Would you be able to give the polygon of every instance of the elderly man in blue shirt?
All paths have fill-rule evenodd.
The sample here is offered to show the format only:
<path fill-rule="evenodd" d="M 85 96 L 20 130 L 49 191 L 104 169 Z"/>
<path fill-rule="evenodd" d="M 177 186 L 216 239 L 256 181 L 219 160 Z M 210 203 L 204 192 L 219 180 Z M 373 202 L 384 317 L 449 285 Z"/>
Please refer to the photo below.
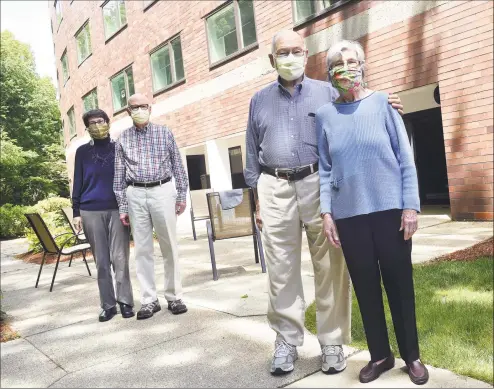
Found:
<path fill-rule="evenodd" d="M 254 189 L 256 200 L 256 221 L 262 230 L 269 277 L 269 291 L 268 322 L 277 335 L 271 369 L 271 374 L 280 375 L 293 371 L 295 361 L 298 357 L 296 347 L 303 345 L 305 305 L 301 273 L 302 228 L 305 228 L 314 270 L 315 296 L 317 311 L 317 331 L 322 353 L 322 372 L 329 374 L 339 373 L 347 367 L 342 345 L 350 342 L 351 310 L 351 291 L 348 273 L 341 249 L 330 246 L 323 232 L 320 203 L 318 164 L 319 157 L 315 124 L 315 112 L 324 105 L 337 99 L 340 93 L 330 83 L 311 79 L 304 75 L 308 54 L 303 38 L 294 31 L 288 30 L 277 33 L 273 39 L 270 61 L 279 76 L 277 80 L 255 94 L 251 100 L 246 138 L 247 151 L 245 177 L 247 184 Z M 400 99 L 392 94 L 388 101 L 401 111 Z"/>

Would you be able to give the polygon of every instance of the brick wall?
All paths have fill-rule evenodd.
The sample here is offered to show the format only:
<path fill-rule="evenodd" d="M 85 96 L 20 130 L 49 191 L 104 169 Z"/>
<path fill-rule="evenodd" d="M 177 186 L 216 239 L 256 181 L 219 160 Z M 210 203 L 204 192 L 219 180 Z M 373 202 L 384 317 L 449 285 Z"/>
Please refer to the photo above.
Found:
<path fill-rule="evenodd" d="M 455 219 L 493 219 L 493 63 L 492 33 L 494 1 L 451 1 L 418 15 L 366 35 L 360 39 L 366 51 L 368 64 L 367 79 L 371 88 L 391 92 L 398 92 L 438 82 L 440 87 L 442 113 L 452 214 Z M 63 2 L 66 9 L 60 31 L 54 33 L 58 70 L 62 75 L 59 60 L 64 49 L 68 47 L 71 78 L 65 87 L 61 87 L 61 110 L 64 116 L 71 106 L 75 105 L 78 134 L 83 133 L 81 96 L 97 86 L 100 106 L 111 114 L 111 91 L 108 78 L 132 62 L 136 89 L 152 98 L 152 88 L 149 51 L 181 30 L 186 83 L 153 98 L 155 104 L 194 86 L 206 82 L 269 53 L 272 36 L 281 29 L 293 27 L 291 1 L 255 1 L 256 26 L 259 48 L 214 69 L 209 69 L 205 29 L 203 16 L 219 5 L 222 1 L 173 1 L 159 2 L 143 13 L 141 1 L 126 2 L 128 27 L 106 44 L 104 38 L 101 2 Z M 245 130 L 250 97 L 258 90 L 275 78 L 275 73 L 267 73 L 254 80 L 184 107 L 157 118 L 156 122 L 168 124 L 174 132 L 180 147 L 192 145 Z M 308 36 L 383 3 L 383 1 L 362 1 L 349 4 L 297 30 L 304 36 Z M 89 17 L 91 25 L 92 55 L 77 70 L 74 34 Z M 325 80 L 325 52 L 310 56 L 307 71 L 309 76 Z M 115 121 L 126 113 L 114 116 Z"/>
<path fill-rule="evenodd" d="M 488 1 L 452 1 L 424 13 L 365 36 L 358 40 L 366 49 L 368 67 L 367 78 L 370 88 L 392 92 L 398 92 L 438 82 L 441 95 L 441 106 L 450 195 L 453 219 L 494 220 L 493 207 L 493 18 L 494 2 Z M 310 57 L 308 74 L 316 78 L 325 79 L 325 52 Z M 365 1 L 360 6 L 361 10 L 375 6 L 375 2 Z M 329 23 L 320 21 L 323 26 Z"/>
<path fill-rule="evenodd" d="M 105 44 L 103 19 L 100 1 L 63 1 L 63 20 L 58 31 L 54 28 L 55 53 L 60 80 L 62 73 L 60 58 L 67 47 L 70 77 L 65 86 L 60 85 L 60 108 L 64 119 L 68 110 L 74 105 L 77 122 L 77 132 L 80 136 L 85 129 L 81 120 L 82 110 L 82 96 L 97 86 L 99 105 L 109 114 L 113 113 L 109 78 L 127 66 L 132 64 L 136 92 L 146 93 L 155 103 L 181 92 L 185 89 L 217 77 L 249 62 L 270 50 L 271 39 L 276 31 L 291 25 L 292 21 L 292 11 L 290 2 L 270 1 L 255 2 L 256 25 L 259 48 L 241 56 L 210 71 L 209 65 L 204 18 L 201 18 L 224 2 L 222 1 L 167 1 L 158 1 L 144 12 L 142 1 L 126 1 L 127 27 Z M 186 83 L 153 97 L 151 72 L 149 54 L 151 50 L 179 32 L 181 36 Z M 210 120 L 217 121 L 217 113 L 211 105 L 218 106 L 218 102 L 214 99 L 172 114 L 167 118 L 175 124 L 189 123 L 191 127 L 187 129 L 181 128 L 177 130 L 178 138 L 202 140 L 196 136 L 196 131 L 201 132 L 202 125 Z M 74 35 L 88 18 L 90 22 L 92 55 L 78 67 L 76 45 Z M 249 85 L 246 95 L 255 91 L 254 85 Z M 192 112 L 201 113 L 200 120 L 195 120 Z M 116 121 L 127 113 L 121 113 L 111 118 Z M 229 97 L 242 98 L 236 93 L 231 92 Z M 52 18 L 55 27 L 55 11 L 53 7 Z M 221 96 L 221 102 L 226 104 L 225 96 Z M 191 144 L 188 140 L 180 145 Z M 234 106 L 243 104 L 236 101 Z M 223 110 L 223 116 L 229 114 Z M 227 102 L 230 109 L 232 104 Z M 248 101 L 248 97 L 241 102 Z"/>

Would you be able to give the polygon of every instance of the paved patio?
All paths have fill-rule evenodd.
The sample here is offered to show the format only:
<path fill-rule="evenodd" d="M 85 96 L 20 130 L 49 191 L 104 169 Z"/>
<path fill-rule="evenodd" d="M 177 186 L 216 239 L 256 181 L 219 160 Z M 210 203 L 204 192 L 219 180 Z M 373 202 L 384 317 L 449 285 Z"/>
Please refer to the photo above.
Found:
<path fill-rule="evenodd" d="M 185 298 L 189 311 L 186 315 L 174 316 L 164 309 L 149 320 L 122 319 L 119 315 L 107 323 L 98 323 L 99 302 L 94 263 L 89 263 L 94 277 L 89 277 L 83 263 L 77 260 L 69 269 L 66 263 L 61 263 L 53 293 L 48 292 L 54 265 L 44 267 L 38 290 L 33 288 L 39 265 L 26 264 L 12 257 L 27 250 L 25 240 L 1 241 L 1 269 L 2 309 L 12 316 L 14 329 L 23 337 L 1 345 L 1 387 L 284 387 L 359 387 L 358 371 L 368 360 L 368 353 L 347 348 L 349 368 L 338 376 L 326 376 L 318 371 L 320 367 L 318 341 L 313 335 L 307 333 L 305 345 L 299 349 L 300 358 L 293 373 L 284 377 L 272 377 L 268 371 L 275 337 L 266 322 L 267 294 L 267 277 L 254 262 L 252 240 L 247 238 L 216 242 L 215 246 L 220 279 L 213 282 L 208 247 L 203 226 L 198 226 L 199 240 L 194 242 L 187 228 L 180 228 L 180 250 Z M 421 215 L 421 228 L 415 236 L 413 256 L 414 262 L 422 262 L 443 254 L 467 247 L 492 236 L 493 223 L 451 223 L 446 215 Z M 446 370 L 431 368 L 431 380 L 426 387 L 491 387 L 485 383 L 456 375 Z M 402 370 L 396 367 L 377 382 L 382 387 L 414 387 Z M 303 259 L 303 278 L 307 303 L 314 299 L 313 275 L 308 250 L 304 246 Z M 163 297 L 163 266 L 159 248 L 155 247 L 158 294 Z M 131 265 L 136 302 L 138 308 L 138 284 L 135 278 L 135 262 L 132 258 Z"/>

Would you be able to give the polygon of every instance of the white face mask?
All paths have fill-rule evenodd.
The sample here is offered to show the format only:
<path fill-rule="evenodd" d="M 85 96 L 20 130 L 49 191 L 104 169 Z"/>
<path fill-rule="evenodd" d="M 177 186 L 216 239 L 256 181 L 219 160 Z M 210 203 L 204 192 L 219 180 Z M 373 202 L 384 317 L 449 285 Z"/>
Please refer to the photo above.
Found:
<path fill-rule="evenodd" d="M 291 81 L 295 80 L 299 78 L 303 75 L 304 71 L 305 59 L 305 55 L 297 57 L 290 53 L 288 57 L 284 58 L 275 58 L 276 69 L 281 78 L 287 81 Z"/>
<path fill-rule="evenodd" d="M 150 114 L 149 109 L 143 109 L 139 108 L 136 112 L 131 112 L 131 116 L 135 124 L 143 124 L 148 122 L 149 120 Z"/>

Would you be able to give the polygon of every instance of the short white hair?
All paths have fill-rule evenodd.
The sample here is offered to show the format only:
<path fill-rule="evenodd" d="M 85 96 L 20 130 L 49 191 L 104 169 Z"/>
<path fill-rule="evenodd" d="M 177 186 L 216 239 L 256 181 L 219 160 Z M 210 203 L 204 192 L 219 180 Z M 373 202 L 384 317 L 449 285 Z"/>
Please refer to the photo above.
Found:
<path fill-rule="evenodd" d="M 341 59 L 342 55 L 342 52 L 346 50 L 355 52 L 358 60 L 363 64 L 365 63 L 365 55 L 364 51 L 362 47 L 359 43 L 355 41 L 344 40 L 336 43 L 331 46 L 327 52 L 327 56 L 326 60 L 327 70 L 331 69 L 332 65 L 337 61 Z"/>

